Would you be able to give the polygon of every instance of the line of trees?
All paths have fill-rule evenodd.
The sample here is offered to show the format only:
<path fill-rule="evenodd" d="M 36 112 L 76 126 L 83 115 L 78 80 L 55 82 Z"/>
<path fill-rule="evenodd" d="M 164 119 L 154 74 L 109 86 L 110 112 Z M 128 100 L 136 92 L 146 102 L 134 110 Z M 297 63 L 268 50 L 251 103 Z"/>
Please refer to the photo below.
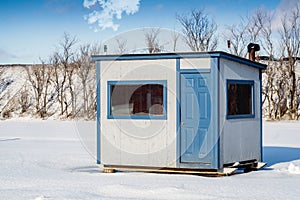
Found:
<path fill-rule="evenodd" d="M 228 26 L 222 36 L 223 41 L 229 42 L 230 48 L 227 49 L 233 54 L 243 57 L 247 57 L 247 46 L 250 42 L 260 44 L 262 50 L 257 57 L 257 61 L 267 64 L 267 68 L 263 74 L 263 109 L 264 116 L 272 120 L 289 119 L 298 120 L 300 116 L 299 106 L 300 102 L 300 3 L 296 3 L 292 9 L 280 16 L 275 13 L 271 13 L 261 8 L 257 9 L 252 15 L 248 15 L 241 19 L 239 23 Z M 194 10 L 187 15 L 178 15 L 177 19 L 182 26 L 182 38 L 189 47 L 191 51 L 212 51 L 217 49 L 219 43 L 218 38 L 217 25 L 214 20 L 210 19 L 204 10 Z M 153 30 L 145 34 L 146 44 L 150 53 L 160 52 L 163 48 L 159 43 L 159 30 Z M 176 51 L 177 36 L 173 41 L 175 47 L 174 52 Z"/>
<path fill-rule="evenodd" d="M 297 120 L 300 116 L 299 108 L 300 100 L 300 3 L 296 3 L 293 8 L 281 16 L 275 15 L 277 13 L 271 13 L 261 8 L 256 10 L 252 15 L 248 15 L 241 19 L 239 23 L 227 26 L 226 30 L 222 35 L 223 41 L 228 41 L 230 45 L 229 52 L 242 57 L 247 57 L 247 45 L 251 42 L 260 44 L 262 51 L 259 53 L 268 59 L 263 60 L 257 55 L 257 61 L 267 64 L 267 68 L 264 72 L 263 77 L 263 105 L 265 117 L 272 120 L 279 120 L 283 118 Z M 189 46 L 191 51 L 212 51 L 217 49 L 219 43 L 218 38 L 217 25 L 214 20 L 210 19 L 204 10 L 194 10 L 187 15 L 178 15 L 177 19 L 182 26 L 182 33 L 185 43 Z M 149 49 L 149 53 L 153 53 L 161 50 L 158 38 L 159 32 L 152 31 L 144 35 Z M 175 46 L 174 52 L 176 48 L 176 39 L 173 42 Z M 277 23 L 274 22 L 277 18 Z"/>
<path fill-rule="evenodd" d="M 263 99 L 264 115 L 268 118 L 274 120 L 288 117 L 290 119 L 299 119 L 300 115 L 299 111 L 300 97 L 300 80 L 298 72 L 300 73 L 300 28 L 300 3 L 296 3 L 293 9 L 281 16 L 277 16 L 263 9 L 258 9 L 251 15 L 241 18 L 240 22 L 227 27 L 220 37 L 217 31 L 218 25 L 202 10 L 194 10 L 186 15 L 177 15 L 176 17 L 182 28 L 182 33 L 174 32 L 170 36 L 172 44 L 172 48 L 173 52 L 180 51 L 177 46 L 179 40 L 183 40 L 191 51 L 213 51 L 217 49 L 220 41 L 217 39 L 222 38 L 225 42 L 230 41 L 230 48 L 227 49 L 233 54 L 243 57 L 247 57 L 247 50 L 246 46 L 251 42 L 260 44 L 261 48 L 261 55 L 257 56 L 259 62 L 264 62 L 268 66 L 263 75 Z M 19 92 L 19 100 L 13 102 L 18 102 L 21 108 L 21 113 L 25 113 L 34 103 L 35 113 L 43 118 L 50 116 L 58 112 L 60 116 L 68 118 L 73 118 L 77 116 L 82 116 L 86 118 L 94 118 L 96 105 L 95 96 L 95 88 L 96 84 L 95 71 L 95 64 L 91 63 L 90 56 L 93 54 L 100 54 L 100 45 L 83 45 L 78 47 L 78 42 L 76 38 L 64 33 L 63 39 L 59 44 L 59 51 L 53 53 L 47 62 L 43 60 L 40 65 L 35 65 L 31 67 L 25 67 L 27 75 L 27 84 L 22 87 Z M 144 32 L 144 37 L 146 49 L 148 53 L 164 52 L 165 50 L 160 40 L 160 29 L 150 29 Z M 117 46 L 115 52 L 121 54 L 128 52 L 127 44 L 127 40 L 119 37 L 115 39 Z M 6 108 L 12 108 L 16 105 L 10 103 Z M 259 59 L 263 54 L 266 59 Z M 3 96 L 0 90 L 0 101 Z M 278 23 L 273 23 L 276 17 Z M 32 101 L 31 94 L 35 95 Z M 1 115 L 7 115 L 4 111 Z M 2 72 L 0 70 L 0 80 Z"/>
<path fill-rule="evenodd" d="M 279 120 L 283 118 L 294 119 L 299 119 L 300 115 L 299 111 L 300 95 L 300 76 L 296 74 L 300 69 L 299 59 L 300 41 L 300 5 L 298 2 L 289 13 L 286 13 L 280 18 L 278 23 L 274 24 L 274 18 L 278 18 L 280 17 L 259 8 L 253 15 L 242 20 L 240 24 L 234 25 L 228 28 L 228 32 L 227 36 L 230 40 L 233 47 L 231 49 L 231 53 L 241 56 L 246 56 L 245 47 L 249 41 L 258 43 L 260 44 L 267 59 L 263 62 L 268 66 L 266 71 L 264 72 L 263 85 L 263 97 L 264 113 L 267 118 L 274 120 Z"/>
<path fill-rule="evenodd" d="M 0 97 L 8 103 L 2 106 L 1 116 L 4 118 L 9 118 L 11 114 L 17 110 L 21 115 L 32 114 L 41 118 L 47 118 L 55 115 L 59 118 L 73 118 L 78 117 L 88 119 L 94 119 L 96 110 L 96 74 L 95 63 L 91 63 L 91 55 L 100 53 L 100 45 L 93 45 L 89 44 L 78 46 L 77 38 L 65 33 L 62 40 L 59 44 L 60 51 L 55 51 L 48 61 L 41 60 L 41 64 L 29 66 L 23 66 L 24 71 L 26 72 L 25 81 L 15 93 L 15 95 L 11 97 L 6 93 Z M 1 69 L 0 74 L 1 79 L 3 72 L 6 69 Z M 8 81 L 0 80 L 4 83 Z M 0 94 L 5 93 L 1 91 Z"/>

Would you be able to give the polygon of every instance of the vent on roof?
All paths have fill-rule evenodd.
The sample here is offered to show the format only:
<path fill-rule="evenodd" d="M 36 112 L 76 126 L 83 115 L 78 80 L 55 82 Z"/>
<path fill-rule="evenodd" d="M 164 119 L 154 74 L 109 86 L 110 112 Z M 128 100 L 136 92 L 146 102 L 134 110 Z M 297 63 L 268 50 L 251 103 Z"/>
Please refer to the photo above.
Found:
<path fill-rule="evenodd" d="M 249 43 L 247 47 L 249 56 L 249 58 L 251 61 L 255 61 L 255 52 L 260 50 L 260 46 L 257 44 L 253 43 Z"/>

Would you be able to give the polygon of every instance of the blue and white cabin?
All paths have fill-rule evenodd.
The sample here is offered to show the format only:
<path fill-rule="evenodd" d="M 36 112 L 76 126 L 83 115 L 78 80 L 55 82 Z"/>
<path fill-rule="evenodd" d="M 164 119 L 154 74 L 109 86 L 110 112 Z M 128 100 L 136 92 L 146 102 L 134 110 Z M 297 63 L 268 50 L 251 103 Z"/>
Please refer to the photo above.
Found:
<path fill-rule="evenodd" d="M 203 171 L 221 171 L 226 167 L 250 163 L 254 164 L 262 161 L 262 106 L 261 102 L 262 72 L 266 67 L 265 65 L 223 52 L 206 52 L 204 53 L 177 53 L 119 55 L 94 55 L 91 60 L 96 61 L 97 71 L 97 162 L 107 168 L 124 169 L 128 168 L 139 169 L 162 169 Z"/>

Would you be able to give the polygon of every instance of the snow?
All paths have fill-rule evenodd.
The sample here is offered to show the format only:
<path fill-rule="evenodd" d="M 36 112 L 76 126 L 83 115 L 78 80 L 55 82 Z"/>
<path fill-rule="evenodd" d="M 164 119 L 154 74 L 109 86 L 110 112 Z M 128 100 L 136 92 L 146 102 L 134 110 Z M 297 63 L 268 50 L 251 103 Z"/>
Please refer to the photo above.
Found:
<path fill-rule="evenodd" d="M 262 170 L 225 177 L 211 178 L 191 175 L 143 173 L 138 172 L 106 174 L 101 172 L 95 162 L 95 122 L 85 121 L 48 121 L 24 119 L 0 121 L 0 199 L 27 199 L 40 200 L 63 199 L 183 199 L 300 199 L 300 122 L 265 122 L 263 127 L 264 133 L 264 160 L 269 164 Z"/>
<path fill-rule="evenodd" d="M 300 169 L 297 165 L 296 167 L 293 163 L 290 163 L 287 170 L 289 173 L 296 174 L 300 174 Z"/>

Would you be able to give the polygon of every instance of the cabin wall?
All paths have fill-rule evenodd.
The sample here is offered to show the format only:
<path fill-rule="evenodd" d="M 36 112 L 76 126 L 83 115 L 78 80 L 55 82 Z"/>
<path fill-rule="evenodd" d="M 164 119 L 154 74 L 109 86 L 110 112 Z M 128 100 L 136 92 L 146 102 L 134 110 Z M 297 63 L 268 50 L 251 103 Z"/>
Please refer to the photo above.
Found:
<path fill-rule="evenodd" d="M 246 65 L 224 59 L 220 59 L 219 88 L 219 111 L 220 119 L 219 117 L 220 143 L 220 165 L 241 161 L 256 159 L 260 162 L 261 156 L 261 138 L 260 119 L 261 113 L 260 106 L 260 82 L 259 69 L 254 68 Z M 226 119 L 227 109 L 227 100 L 226 81 L 227 79 L 242 80 L 254 80 L 254 108 L 255 118 Z"/>
<path fill-rule="evenodd" d="M 165 59 L 161 60 L 133 60 L 111 61 L 101 61 L 100 64 L 100 100 L 101 104 L 100 117 L 100 133 L 101 137 L 100 142 L 100 155 L 102 164 L 113 165 L 141 166 L 170 167 L 176 167 L 176 59 Z M 167 83 L 167 119 L 108 119 L 108 103 L 107 85 L 108 81 L 143 81 L 146 80 L 165 80 Z"/>
<path fill-rule="evenodd" d="M 210 64 L 211 60 L 210 58 L 183 58 L 181 59 L 180 60 L 180 68 L 181 70 L 185 70 L 202 69 L 208 69 L 210 68 Z"/>

